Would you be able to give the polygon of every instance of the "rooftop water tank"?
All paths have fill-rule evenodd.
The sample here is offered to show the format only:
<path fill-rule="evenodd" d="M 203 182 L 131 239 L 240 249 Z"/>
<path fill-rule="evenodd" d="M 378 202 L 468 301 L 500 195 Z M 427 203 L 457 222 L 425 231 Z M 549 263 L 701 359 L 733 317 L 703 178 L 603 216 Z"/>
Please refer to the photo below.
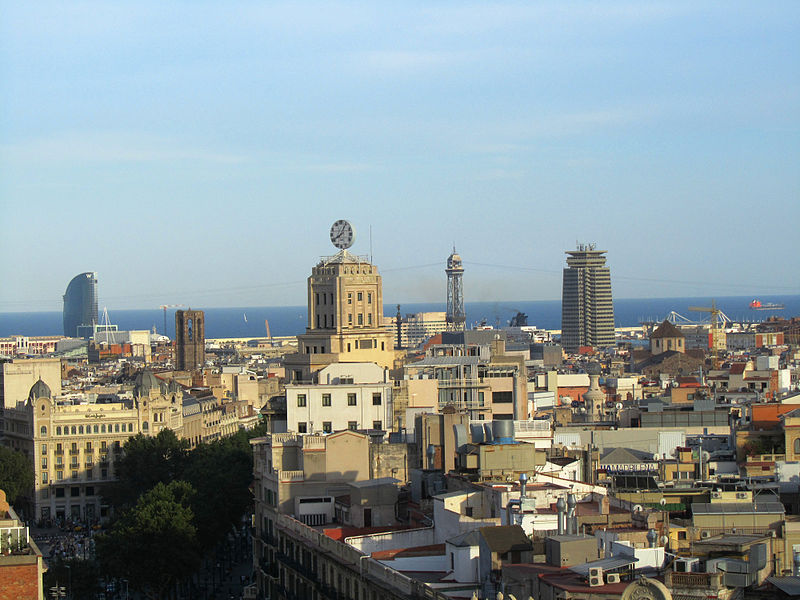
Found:
<path fill-rule="evenodd" d="M 495 444 L 510 444 L 514 442 L 514 425 L 512 420 L 494 420 L 492 423 L 492 429 L 494 441 Z"/>

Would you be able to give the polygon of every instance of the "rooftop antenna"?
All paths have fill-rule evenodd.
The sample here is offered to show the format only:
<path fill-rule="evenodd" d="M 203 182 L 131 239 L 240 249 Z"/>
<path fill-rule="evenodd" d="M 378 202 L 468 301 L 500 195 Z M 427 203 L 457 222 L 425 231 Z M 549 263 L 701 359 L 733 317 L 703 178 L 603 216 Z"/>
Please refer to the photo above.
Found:
<path fill-rule="evenodd" d="M 369 250 L 370 262 L 372 265 L 373 261 L 372 238 L 372 229 L 370 224 L 369 226 Z"/>

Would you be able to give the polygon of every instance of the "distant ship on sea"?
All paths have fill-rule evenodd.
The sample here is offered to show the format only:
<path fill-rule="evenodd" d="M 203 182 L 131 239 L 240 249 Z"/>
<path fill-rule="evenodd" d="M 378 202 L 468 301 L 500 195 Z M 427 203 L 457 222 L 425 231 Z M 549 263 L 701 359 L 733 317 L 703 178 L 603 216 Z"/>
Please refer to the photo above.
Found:
<path fill-rule="evenodd" d="M 785 305 L 778 303 L 762 303 L 759 299 L 755 299 L 750 302 L 749 307 L 754 310 L 781 310 L 785 309 Z"/>

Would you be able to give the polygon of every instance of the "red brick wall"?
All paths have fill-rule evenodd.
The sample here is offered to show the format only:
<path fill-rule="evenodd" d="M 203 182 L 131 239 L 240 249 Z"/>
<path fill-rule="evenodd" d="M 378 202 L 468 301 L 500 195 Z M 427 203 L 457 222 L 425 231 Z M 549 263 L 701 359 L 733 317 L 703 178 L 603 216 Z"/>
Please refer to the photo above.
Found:
<path fill-rule="evenodd" d="M 4 565 L 0 564 L 0 600 L 38 600 L 38 573 L 36 564 L 24 565 Z"/>

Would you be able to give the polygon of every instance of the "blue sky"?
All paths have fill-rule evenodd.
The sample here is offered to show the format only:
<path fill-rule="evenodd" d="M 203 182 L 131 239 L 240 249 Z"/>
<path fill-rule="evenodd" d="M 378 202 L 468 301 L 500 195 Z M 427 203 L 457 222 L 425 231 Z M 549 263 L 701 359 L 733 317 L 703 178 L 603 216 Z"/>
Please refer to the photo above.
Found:
<path fill-rule="evenodd" d="M 304 305 L 305 279 L 320 256 L 334 253 L 327 234 L 334 220 L 347 217 L 357 228 L 356 254 L 372 254 L 383 275 L 386 302 L 445 301 L 445 260 L 454 242 L 465 261 L 467 301 L 558 299 L 565 252 L 581 240 L 607 250 L 616 297 L 800 294 L 800 253 L 797 249 L 800 197 L 800 3 L 794 2 L 345 2 L 138 2 L 0 2 L 0 254 L 0 311 L 59 310 L 67 282 L 80 271 L 98 271 L 101 304 L 113 308 L 151 308 L 163 303 L 209 306 Z"/>

